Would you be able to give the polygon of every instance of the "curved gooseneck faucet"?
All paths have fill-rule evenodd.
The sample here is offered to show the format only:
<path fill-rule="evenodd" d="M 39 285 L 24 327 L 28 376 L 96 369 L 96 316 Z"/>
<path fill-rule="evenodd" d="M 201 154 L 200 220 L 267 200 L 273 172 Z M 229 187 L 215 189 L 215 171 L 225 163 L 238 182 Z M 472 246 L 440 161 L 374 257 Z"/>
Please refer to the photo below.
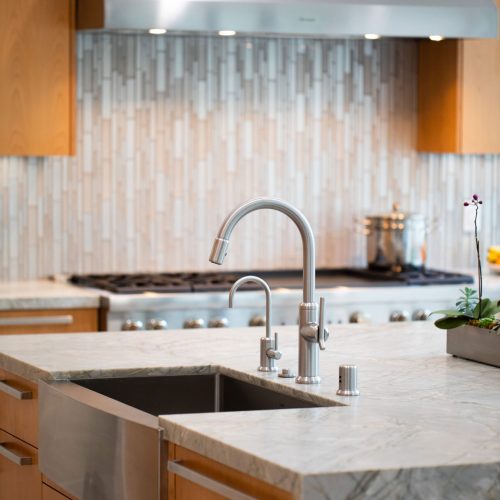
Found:
<path fill-rule="evenodd" d="M 260 339 L 260 363 L 258 371 L 269 372 L 279 371 L 276 365 L 276 360 L 281 359 L 282 354 L 278 349 L 278 334 L 275 332 L 274 341 L 271 337 L 271 332 L 272 318 L 271 320 L 272 308 L 271 291 L 266 281 L 256 276 L 248 275 L 237 280 L 232 286 L 229 293 L 229 307 L 232 308 L 235 293 L 241 285 L 251 282 L 258 284 L 263 288 L 266 298 L 266 324 L 265 326 L 266 336 Z"/>
<path fill-rule="evenodd" d="M 324 326 L 324 300 L 321 298 L 320 315 L 318 324 L 318 304 L 314 302 L 315 284 L 315 247 L 314 236 L 309 223 L 305 217 L 297 208 L 282 200 L 270 198 L 257 198 L 241 204 L 228 215 L 222 224 L 213 245 L 209 260 L 216 264 L 222 264 L 227 253 L 229 242 L 233 229 L 244 216 L 256 210 L 265 209 L 271 209 L 279 211 L 285 214 L 295 223 L 301 235 L 303 248 L 303 301 L 299 307 L 299 368 L 296 380 L 298 383 L 311 384 L 320 382 L 319 371 L 319 348 L 324 349 L 328 333 Z"/>
<path fill-rule="evenodd" d="M 301 235 L 303 247 L 303 301 L 306 303 L 314 302 L 315 280 L 315 245 L 313 232 L 308 221 L 300 211 L 290 204 L 281 200 L 270 198 L 257 198 L 243 203 L 229 214 L 222 224 L 213 245 L 212 251 L 209 259 L 211 263 L 222 264 L 228 249 L 229 242 L 233 229 L 242 218 L 253 211 L 263 209 L 273 209 L 281 212 L 288 216 L 296 225 Z"/>

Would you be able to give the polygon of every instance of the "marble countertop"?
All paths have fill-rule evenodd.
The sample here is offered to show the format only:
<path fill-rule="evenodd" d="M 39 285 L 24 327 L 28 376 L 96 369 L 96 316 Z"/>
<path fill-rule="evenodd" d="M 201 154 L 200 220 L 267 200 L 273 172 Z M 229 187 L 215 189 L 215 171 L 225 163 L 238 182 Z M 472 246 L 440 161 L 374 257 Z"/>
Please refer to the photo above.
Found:
<path fill-rule="evenodd" d="M 205 370 L 218 371 L 265 386 L 275 386 L 284 393 L 300 394 L 309 400 L 321 402 L 328 400 L 346 405 L 305 409 L 164 416 L 160 418 L 167 439 L 289 491 L 297 498 L 455 498 L 492 498 L 500 496 L 500 369 L 445 355 L 445 333 L 429 323 L 395 323 L 376 326 L 348 325 L 335 327 L 327 350 L 320 353 L 322 384 L 310 386 L 297 385 L 293 380 L 257 372 L 259 339 L 263 329 L 252 328 L 155 332 L 124 332 L 89 334 L 0 336 L 0 367 L 33 380 L 40 378 L 56 379 L 189 373 Z M 359 370 L 360 397 L 340 397 L 336 395 L 339 364 L 355 363 Z M 297 368 L 297 332 L 295 327 L 277 327 L 284 356 L 279 366 Z"/>
<path fill-rule="evenodd" d="M 99 293 L 88 289 L 73 286 L 62 282 L 48 280 L 44 280 L 9 282 L 0 283 L 0 310 L 6 311 L 11 310 L 50 309 L 91 308 L 99 307 L 100 299 Z"/>

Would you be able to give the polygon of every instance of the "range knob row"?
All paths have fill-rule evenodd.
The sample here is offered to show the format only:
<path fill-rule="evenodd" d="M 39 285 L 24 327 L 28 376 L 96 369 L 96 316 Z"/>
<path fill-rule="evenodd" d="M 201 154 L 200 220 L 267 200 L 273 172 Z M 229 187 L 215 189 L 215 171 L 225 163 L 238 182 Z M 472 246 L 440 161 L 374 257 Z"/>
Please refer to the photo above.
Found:
<path fill-rule="evenodd" d="M 153 318 L 144 325 L 143 321 L 139 320 L 126 320 L 122 325 L 122 331 L 151 330 L 166 330 L 168 326 L 167 320 Z M 370 323 L 371 319 L 369 315 L 360 311 L 356 311 L 349 316 L 349 323 Z M 397 310 L 390 313 L 389 321 L 394 322 L 400 322 L 409 321 L 410 317 L 409 312 L 402 310 Z M 192 329 L 205 328 L 205 321 L 201 318 L 192 318 L 184 322 L 183 328 L 188 329 Z M 229 326 L 229 320 L 225 317 L 212 318 L 208 323 L 208 328 L 225 328 Z M 410 318 L 414 321 L 426 321 L 431 313 L 424 309 L 415 310 Z M 249 322 L 249 326 L 254 327 L 260 327 L 265 326 L 266 322 L 265 317 L 258 315 L 254 315 Z"/>
<path fill-rule="evenodd" d="M 370 323 L 371 319 L 369 315 L 364 313 L 360 311 L 354 311 L 349 317 L 349 323 Z M 408 312 L 403 310 L 396 310 L 391 313 L 389 317 L 389 321 L 394 322 L 401 322 L 410 320 L 410 316 Z M 414 311 L 411 317 L 412 321 L 425 321 L 428 319 L 430 312 L 427 310 L 419 309 Z"/>
<path fill-rule="evenodd" d="M 168 328 L 168 324 L 166 320 L 162 319 L 151 319 L 144 325 L 143 321 L 139 320 L 126 320 L 122 325 L 121 329 L 124 331 L 151 330 L 165 330 Z"/>
<path fill-rule="evenodd" d="M 190 329 L 205 328 L 205 321 L 201 318 L 193 318 L 195 319 L 186 320 L 183 325 L 183 328 Z M 208 323 L 208 328 L 224 328 L 229 326 L 229 320 L 225 317 L 215 318 L 211 319 Z"/>
<path fill-rule="evenodd" d="M 397 322 L 408 321 L 410 320 L 410 316 L 408 312 L 403 310 L 398 310 L 392 312 L 389 318 L 390 322 Z M 414 321 L 426 321 L 431 313 L 427 310 L 423 309 L 418 309 L 413 312 L 411 319 Z"/>

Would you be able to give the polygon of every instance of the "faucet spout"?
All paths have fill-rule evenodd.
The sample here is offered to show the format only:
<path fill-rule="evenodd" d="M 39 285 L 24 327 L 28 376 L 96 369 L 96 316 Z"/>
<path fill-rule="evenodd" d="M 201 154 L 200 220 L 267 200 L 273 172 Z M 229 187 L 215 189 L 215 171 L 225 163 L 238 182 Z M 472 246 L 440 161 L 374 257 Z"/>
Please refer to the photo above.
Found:
<path fill-rule="evenodd" d="M 309 223 L 305 217 L 300 211 L 290 204 L 282 200 L 270 198 L 257 198 L 244 203 L 232 211 L 226 218 L 222 224 L 214 241 L 209 260 L 213 263 L 221 265 L 227 252 L 230 238 L 233 230 L 240 220 L 248 214 L 254 211 L 262 209 L 271 209 L 276 210 L 285 214 L 294 222 L 298 229 L 302 238 L 303 254 L 303 303 L 314 303 L 315 281 L 315 245 L 313 232 Z"/>

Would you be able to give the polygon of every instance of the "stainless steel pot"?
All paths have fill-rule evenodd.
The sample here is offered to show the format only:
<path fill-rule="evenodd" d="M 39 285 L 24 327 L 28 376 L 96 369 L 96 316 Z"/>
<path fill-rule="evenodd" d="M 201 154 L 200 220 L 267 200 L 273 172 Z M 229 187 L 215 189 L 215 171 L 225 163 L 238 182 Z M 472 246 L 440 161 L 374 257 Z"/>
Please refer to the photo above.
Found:
<path fill-rule="evenodd" d="M 399 211 L 399 206 L 395 203 L 390 214 L 366 216 L 363 222 L 367 238 L 367 259 L 369 268 L 374 269 L 390 270 L 396 272 L 412 270 L 421 270 L 425 267 L 427 254 L 426 236 L 429 228 L 424 215 L 417 213 L 407 213 Z"/>

